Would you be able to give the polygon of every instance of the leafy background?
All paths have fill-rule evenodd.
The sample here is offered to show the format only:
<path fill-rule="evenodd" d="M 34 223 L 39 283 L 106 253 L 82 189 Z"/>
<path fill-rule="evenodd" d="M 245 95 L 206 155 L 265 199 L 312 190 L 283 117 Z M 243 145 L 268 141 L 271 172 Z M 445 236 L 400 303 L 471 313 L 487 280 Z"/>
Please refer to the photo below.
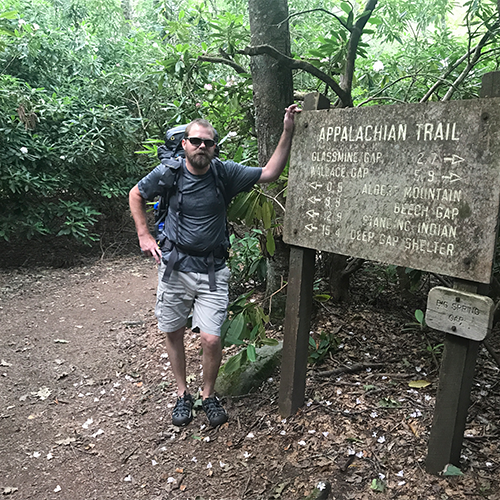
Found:
<path fill-rule="evenodd" d="M 223 155 L 251 165 L 256 165 L 256 147 L 249 57 L 241 52 L 250 42 L 247 5 L 243 0 L 181 1 L 176 2 L 148 0 L 138 2 L 90 0 L 1 0 L 0 9 L 0 237 L 7 240 L 45 235 L 68 236 L 88 245 L 112 229 L 116 216 L 125 210 L 124 200 L 130 187 L 154 165 L 154 146 L 168 127 L 202 116 L 212 121 L 225 139 Z M 427 98 L 438 100 L 453 86 L 456 99 L 477 97 L 481 75 L 498 67 L 498 15 L 494 2 L 474 1 L 457 4 L 443 0 L 418 2 L 392 0 L 379 4 L 369 19 L 358 48 L 352 92 L 355 105 L 420 101 L 434 84 L 440 84 Z M 301 2 L 289 0 L 292 53 L 296 60 L 306 61 L 335 79 L 344 72 L 352 27 L 363 8 L 361 3 L 311 1 L 305 10 Z M 317 90 L 332 94 L 327 86 L 307 71 L 296 70 L 293 78 L 297 95 Z M 256 211 L 235 209 L 235 218 L 244 218 L 248 224 L 275 213 L 260 202 Z M 487 33 L 486 47 L 459 86 L 455 82 L 473 58 L 473 50 Z M 151 156 L 135 154 L 139 150 L 150 152 Z M 268 252 L 274 250 L 267 237 Z"/>

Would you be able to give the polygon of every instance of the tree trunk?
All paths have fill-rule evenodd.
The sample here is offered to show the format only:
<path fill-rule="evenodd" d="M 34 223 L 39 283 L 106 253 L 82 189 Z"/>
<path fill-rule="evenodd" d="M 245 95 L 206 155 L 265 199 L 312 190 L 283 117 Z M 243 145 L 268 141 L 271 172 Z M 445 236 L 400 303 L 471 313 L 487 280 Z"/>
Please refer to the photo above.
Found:
<path fill-rule="evenodd" d="M 129 21 L 132 19 L 132 10 L 130 2 L 130 0 L 121 0 L 121 6 L 123 14 L 125 19 Z"/>
<path fill-rule="evenodd" d="M 293 102 L 293 82 L 291 70 L 282 66 L 272 57 L 265 55 L 258 55 L 251 59 L 256 128 L 258 141 L 259 163 L 262 167 L 266 164 L 277 146 L 283 127 L 284 109 Z M 290 39 L 288 22 L 283 22 L 288 16 L 288 7 L 287 0 L 249 0 L 249 16 L 251 31 L 251 46 L 268 44 L 286 55 L 290 55 Z M 282 281 L 286 279 L 288 267 L 288 253 L 285 245 L 277 241 L 275 257 L 268 259 L 267 296 L 271 296 L 276 291 L 280 289 Z M 284 294 L 278 294 L 273 295 L 272 312 L 279 313 L 284 311 Z M 281 235 L 275 235 L 276 239 L 281 240 Z"/>
<path fill-rule="evenodd" d="M 329 291 L 332 298 L 335 302 L 346 302 L 349 300 L 350 274 L 345 272 L 347 264 L 348 257 L 340 254 L 329 253 L 325 258 L 326 264 L 327 274 L 329 282 Z"/>

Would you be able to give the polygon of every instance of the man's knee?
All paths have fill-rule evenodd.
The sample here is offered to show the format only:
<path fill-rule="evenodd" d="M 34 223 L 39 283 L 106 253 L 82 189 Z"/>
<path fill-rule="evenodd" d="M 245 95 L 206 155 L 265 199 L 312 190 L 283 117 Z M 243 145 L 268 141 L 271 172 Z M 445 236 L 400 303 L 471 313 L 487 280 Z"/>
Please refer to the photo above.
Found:
<path fill-rule="evenodd" d="M 185 331 L 185 327 L 182 327 L 172 332 L 163 332 L 170 341 L 174 341 L 183 339 Z"/>
<path fill-rule="evenodd" d="M 220 348 L 221 344 L 221 340 L 219 336 L 202 332 L 201 331 L 200 336 L 202 344 L 203 347 L 209 349 L 216 349 Z"/>

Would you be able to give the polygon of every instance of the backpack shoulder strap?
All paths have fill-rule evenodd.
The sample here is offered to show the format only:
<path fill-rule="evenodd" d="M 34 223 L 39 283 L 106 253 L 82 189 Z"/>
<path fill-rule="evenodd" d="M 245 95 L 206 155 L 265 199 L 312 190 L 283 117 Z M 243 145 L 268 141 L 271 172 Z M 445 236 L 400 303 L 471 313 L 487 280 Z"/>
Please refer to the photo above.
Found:
<path fill-rule="evenodd" d="M 167 171 L 167 169 L 173 172 L 175 172 L 181 168 L 182 164 L 182 159 L 178 157 L 174 158 L 172 157 L 168 157 L 170 158 L 162 158 L 161 160 L 161 164 L 165 166 Z"/>
<path fill-rule="evenodd" d="M 162 188 L 165 193 L 160 196 L 164 196 L 166 192 L 170 190 L 174 186 L 175 186 L 180 176 L 182 169 L 182 160 L 180 159 L 167 158 L 162 160 L 161 164 L 164 168 L 163 174 L 158 183 Z"/>
<path fill-rule="evenodd" d="M 231 201 L 228 196 L 224 179 L 224 172 L 222 162 L 216 157 L 211 164 L 211 169 L 215 180 L 215 184 L 218 192 L 223 196 L 226 206 L 227 207 Z"/>
<path fill-rule="evenodd" d="M 176 188 L 182 169 L 182 159 L 177 159 L 167 158 L 162 160 L 161 165 L 163 168 L 163 174 L 157 183 L 161 187 L 162 191 L 156 204 L 155 205 L 155 224 L 157 237 L 159 237 L 163 230 L 165 221 L 168 211 L 170 199 Z"/>

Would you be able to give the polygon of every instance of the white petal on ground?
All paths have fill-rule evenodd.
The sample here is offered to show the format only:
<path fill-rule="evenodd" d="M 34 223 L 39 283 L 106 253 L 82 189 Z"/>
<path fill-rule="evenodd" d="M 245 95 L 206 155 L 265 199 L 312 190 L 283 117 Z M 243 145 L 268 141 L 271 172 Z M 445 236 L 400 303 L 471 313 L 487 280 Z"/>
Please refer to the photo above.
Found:
<path fill-rule="evenodd" d="M 86 429 L 90 428 L 89 427 L 93 422 L 93 418 L 89 418 L 83 425 L 82 423 L 82 428 Z"/>

